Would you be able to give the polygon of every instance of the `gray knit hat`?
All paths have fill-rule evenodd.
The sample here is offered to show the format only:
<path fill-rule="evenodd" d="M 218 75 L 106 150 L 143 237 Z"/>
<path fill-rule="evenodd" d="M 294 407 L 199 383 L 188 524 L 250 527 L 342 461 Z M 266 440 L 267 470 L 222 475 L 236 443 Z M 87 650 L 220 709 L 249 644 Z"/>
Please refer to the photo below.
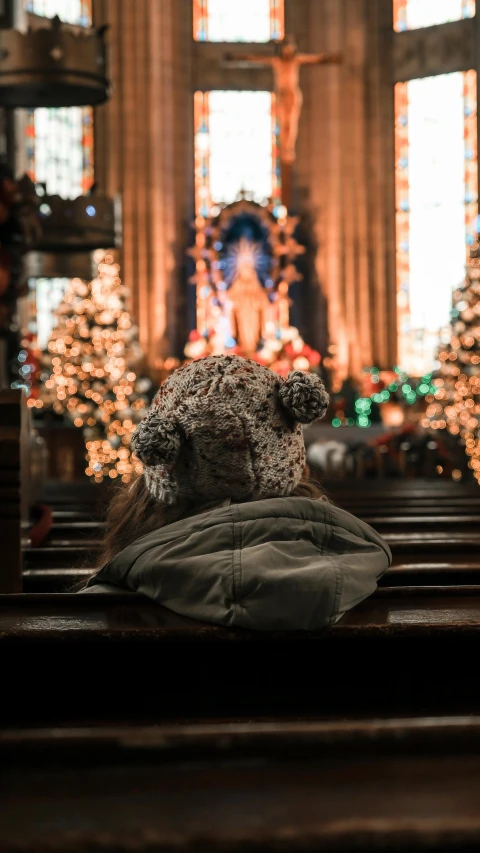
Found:
<path fill-rule="evenodd" d="M 301 424 L 311 423 L 325 414 L 329 400 L 323 384 L 317 375 L 295 371 L 285 379 L 250 360 L 231 355 L 207 357 L 190 363 L 174 372 L 161 386 L 147 415 L 137 428 L 132 441 L 134 451 L 145 467 L 144 474 L 148 490 L 159 500 L 172 504 L 183 498 L 206 500 L 228 498 L 239 500 L 259 499 L 290 494 L 301 479 L 305 465 L 305 450 Z"/>

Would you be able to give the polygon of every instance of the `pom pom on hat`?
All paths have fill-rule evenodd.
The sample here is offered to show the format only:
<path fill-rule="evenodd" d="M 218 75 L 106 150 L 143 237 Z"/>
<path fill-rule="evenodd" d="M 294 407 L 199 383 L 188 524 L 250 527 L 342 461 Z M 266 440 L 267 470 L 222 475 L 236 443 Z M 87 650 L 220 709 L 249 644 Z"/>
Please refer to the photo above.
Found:
<path fill-rule="evenodd" d="M 298 423 L 308 424 L 324 416 L 329 403 L 329 398 L 322 381 L 317 375 L 294 370 L 287 378 L 279 390 L 279 397 L 284 407 Z"/>
<path fill-rule="evenodd" d="M 148 466 L 156 466 L 173 462 L 178 455 L 181 445 L 181 437 L 177 425 L 173 420 L 161 416 L 154 407 L 137 428 L 132 438 L 132 447 L 135 453 L 142 463 Z"/>

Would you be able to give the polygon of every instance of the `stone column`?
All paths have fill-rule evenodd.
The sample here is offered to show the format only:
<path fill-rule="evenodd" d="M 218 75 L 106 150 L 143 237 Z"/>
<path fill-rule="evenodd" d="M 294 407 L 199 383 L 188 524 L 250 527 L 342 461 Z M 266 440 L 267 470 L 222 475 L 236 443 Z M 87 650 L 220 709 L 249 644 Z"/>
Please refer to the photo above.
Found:
<path fill-rule="evenodd" d="M 392 0 L 287 0 L 287 29 L 296 35 L 300 48 L 312 51 L 341 51 L 344 57 L 343 66 L 309 67 L 301 71 L 304 102 L 298 141 L 297 182 L 300 207 L 311 211 L 318 250 L 316 268 L 319 283 L 327 302 L 329 343 L 335 347 L 341 378 L 349 374 L 358 375 L 364 366 L 392 367 L 396 358 L 396 314 L 395 281 L 393 91 L 391 65 Z M 322 326 L 322 316 L 316 316 L 316 329 Z M 324 340 L 312 342 L 322 345 Z"/>
<path fill-rule="evenodd" d="M 121 194 L 123 211 L 122 278 L 131 291 L 131 309 L 139 326 L 141 344 L 151 368 L 165 355 L 180 351 L 186 334 L 184 271 L 184 252 L 188 237 L 188 224 L 193 216 L 193 111 L 191 77 L 192 14 L 190 0 L 95 0 L 95 25 L 109 23 L 109 56 L 113 93 L 109 102 L 96 110 L 96 177 L 100 189 L 111 195 Z"/>

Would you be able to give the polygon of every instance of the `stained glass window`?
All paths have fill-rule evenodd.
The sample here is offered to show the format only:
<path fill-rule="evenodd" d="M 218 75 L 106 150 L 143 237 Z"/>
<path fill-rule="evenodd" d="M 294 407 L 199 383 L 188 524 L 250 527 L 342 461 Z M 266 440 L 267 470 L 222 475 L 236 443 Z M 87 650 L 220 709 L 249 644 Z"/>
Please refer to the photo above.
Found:
<path fill-rule="evenodd" d="M 65 198 L 73 198 L 87 192 L 94 182 L 93 170 L 94 166 L 93 111 L 92 107 L 64 107 L 62 108 L 39 108 L 25 111 L 25 155 L 27 172 L 35 182 L 45 184 L 47 194 L 58 194 Z M 57 15 L 66 22 L 87 26 L 91 25 L 92 0 L 26 0 L 25 10 L 41 16 L 52 17 Z"/>
<path fill-rule="evenodd" d="M 24 5 L 26 11 L 44 17 L 52 18 L 58 15 L 62 21 L 69 23 L 87 26 L 91 25 L 92 15 L 92 4 L 91 0 L 26 0 Z"/>
<path fill-rule="evenodd" d="M 57 194 L 66 198 L 73 198 L 86 192 L 93 185 L 93 109 L 89 107 L 70 107 L 66 108 L 41 108 L 25 111 L 25 152 L 27 171 L 36 183 L 45 185 L 47 194 Z M 39 278 L 30 280 L 29 300 L 29 330 L 34 336 L 33 345 L 41 350 L 45 349 L 56 321 L 55 312 L 63 298 L 68 281 L 64 278 Z M 26 0 L 24 6 L 26 11 L 40 16 L 52 18 L 57 14 L 63 22 L 89 27 L 92 22 L 92 0 Z"/>
<path fill-rule="evenodd" d="M 395 88 L 396 144 L 397 292 L 400 365 L 411 375 L 422 375 L 432 370 L 440 338 L 448 333 L 452 291 L 464 278 L 468 248 L 473 240 L 473 227 L 477 214 L 478 183 L 476 109 L 476 72 L 470 70 L 399 83 Z"/>
<path fill-rule="evenodd" d="M 394 10 L 394 27 L 398 32 L 431 26 L 475 16 L 475 0 L 393 0 Z"/>
<path fill-rule="evenodd" d="M 242 190 L 250 193 L 252 199 L 259 202 L 270 197 L 277 198 L 280 194 L 280 171 L 278 155 L 278 129 L 275 110 L 275 96 L 266 91 L 240 91 L 214 90 L 216 91 L 195 93 L 195 184 L 197 212 L 207 216 L 213 206 L 221 202 L 229 203 L 235 200 Z"/>
<path fill-rule="evenodd" d="M 193 32 L 195 40 L 200 41 L 225 42 L 267 42 L 272 39 L 282 39 L 284 35 L 284 0 L 242 0 L 238 2 L 234 0 L 193 0 Z"/>
<path fill-rule="evenodd" d="M 57 194 L 65 198 L 74 198 L 85 193 L 93 185 L 93 110 L 89 107 L 69 107 L 67 108 L 39 108 L 27 111 L 26 130 L 26 148 L 27 170 L 32 179 L 37 183 L 45 184 L 47 194 Z"/>
<path fill-rule="evenodd" d="M 29 301 L 29 331 L 33 336 L 33 348 L 39 350 L 46 350 L 52 331 L 56 324 L 56 318 L 55 313 L 63 299 L 69 279 L 65 278 L 38 278 L 30 280 Z"/>

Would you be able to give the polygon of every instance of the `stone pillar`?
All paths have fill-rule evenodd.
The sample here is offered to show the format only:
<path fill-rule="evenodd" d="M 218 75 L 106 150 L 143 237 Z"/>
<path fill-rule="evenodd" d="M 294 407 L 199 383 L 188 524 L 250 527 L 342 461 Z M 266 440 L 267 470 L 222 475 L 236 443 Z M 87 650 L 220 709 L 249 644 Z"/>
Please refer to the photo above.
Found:
<path fill-rule="evenodd" d="M 391 62 L 392 0 L 287 0 L 286 29 L 296 35 L 300 49 L 312 51 L 341 51 L 345 60 L 342 66 L 309 67 L 301 71 L 304 104 L 299 133 L 296 181 L 300 208 L 312 211 L 317 249 L 316 269 L 320 286 L 327 301 L 329 341 L 336 349 L 340 377 L 359 374 L 364 366 L 392 367 L 396 358 L 396 340 L 393 97 Z M 316 316 L 316 327 L 321 328 L 323 318 Z"/>
<path fill-rule="evenodd" d="M 161 357 L 181 350 L 186 333 L 184 270 L 184 252 L 188 237 L 188 224 L 193 216 L 193 110 L 191 76 L 192 17 L 190 0 L 94 0 L 95 25 L 109 23 L 109 56 L 113 93 L 109 102 L 96 110 L 96 177 L 99 188 L 111 195 L 121 194 L 123 218 L 122 278 L 131 291 L 130 307 L 139 327 L 141 345 L 152 368 Z"/>

